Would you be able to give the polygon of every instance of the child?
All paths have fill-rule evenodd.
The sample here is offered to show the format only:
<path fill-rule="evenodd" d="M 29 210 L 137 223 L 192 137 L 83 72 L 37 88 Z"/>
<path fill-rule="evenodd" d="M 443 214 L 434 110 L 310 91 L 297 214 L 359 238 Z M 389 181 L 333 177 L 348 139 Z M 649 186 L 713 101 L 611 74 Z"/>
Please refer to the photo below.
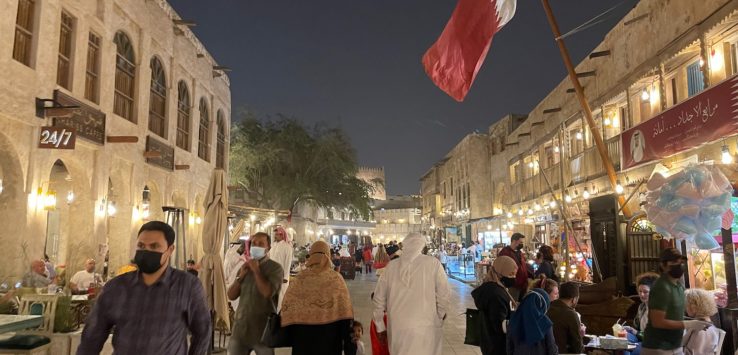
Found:
<path fill-rule="evenodd" d="M 364 344 L 361 340 L 363 333 L 363 326 L 359 321 L 354 320 L 353 325 L 352 342 L 356 344 L 357 352 L 356 350 L 356 355 L 366 355 Z"/>

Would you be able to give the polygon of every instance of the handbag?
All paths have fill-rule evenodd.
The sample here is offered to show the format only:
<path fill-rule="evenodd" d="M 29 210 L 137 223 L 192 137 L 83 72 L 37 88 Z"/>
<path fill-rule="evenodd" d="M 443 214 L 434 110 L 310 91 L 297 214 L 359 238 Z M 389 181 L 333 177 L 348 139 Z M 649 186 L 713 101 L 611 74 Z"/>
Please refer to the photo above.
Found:
<path fill-rule="evenodd" d="M 281 327 L 281 317 L 279 313 L 277 313 L 276 307 L 273 302 L 273 312 L 268 316 L 266 325 L 261 336 L 260 343 L 270 348 L 290 347 L 291 343 L 286 328 Z"/>
<path fill-rule="evenodd" d="M 466 317 L 466 328 L 465 335 L 464 344 L 476 346 L 481 346 L 482 313 L 477 309 L 473 309 L 467 308 L 465 313 Z"/>

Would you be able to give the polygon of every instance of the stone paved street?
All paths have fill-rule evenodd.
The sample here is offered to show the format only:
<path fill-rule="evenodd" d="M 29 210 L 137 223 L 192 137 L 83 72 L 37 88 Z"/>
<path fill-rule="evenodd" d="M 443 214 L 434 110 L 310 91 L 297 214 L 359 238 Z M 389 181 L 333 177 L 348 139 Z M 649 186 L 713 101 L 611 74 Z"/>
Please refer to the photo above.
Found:
<path fill-rule="evenodd" d="M 468 285 L 449 278 L 449 284 L 451 291 L 451 296 L 450 300 L 451 310 L 444 325 L 444 342 L 443 355 L 462 355 L 481 354 L 478 347 L 463 345 L 465 326 L 465 317 L 463 313 L 467 307 L 473 307 L 473 301 L 470 295 L 472 288 Z M 371 343 L 369 335 L 369 327 L 372 311 L 370 296 L 374 289 L 377 276 L 373 273 L 369 275 L 357 274 L 356 280 L 348 280 L 347 283 L 354 307 L 355 318 L 361 322 L 365 328 L 363 341 L 369 354 L 371 353 Z M 277 355 L 290 355 L 289 349 L 281 349 L 276 352 Z"/>

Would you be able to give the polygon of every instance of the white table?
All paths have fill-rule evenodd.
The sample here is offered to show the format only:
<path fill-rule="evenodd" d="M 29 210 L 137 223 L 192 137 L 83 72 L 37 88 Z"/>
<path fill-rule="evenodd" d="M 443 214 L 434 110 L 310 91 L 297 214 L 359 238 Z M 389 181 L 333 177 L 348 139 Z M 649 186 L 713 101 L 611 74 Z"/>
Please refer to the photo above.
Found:
<path fill-rule="evenodd" d="M 88 295 L 74 295 L 72 296 L 71 297 L 71 301 L 74 302 L 82 302 L 90 300 Z"/>
<path fill-rule="evenodd" d="M 22 330 L 41 326 L 43 322 L 43 316 L 37 315 L 0 315 L 0 333 L 4 333 L 9 332 Z"/>

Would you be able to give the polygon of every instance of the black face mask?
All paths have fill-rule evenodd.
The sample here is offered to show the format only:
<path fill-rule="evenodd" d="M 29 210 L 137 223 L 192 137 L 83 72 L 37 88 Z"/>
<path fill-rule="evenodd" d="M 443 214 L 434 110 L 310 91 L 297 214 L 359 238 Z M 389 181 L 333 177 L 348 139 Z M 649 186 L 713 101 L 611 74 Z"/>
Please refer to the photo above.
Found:
<path fill-rule="evenodd" d="M 668 274 L 673 278 L 677 279 L 681 278 L 684 274 L 685 273 L 685 269 L 684 264 L 680 264 L 678 265 L 673 265 L 669 266 Z"/>
<path fill-rule="evenodd" d="M 137 250 L 134 258 L 134 262 L 138 267 L 140 271 L 146 274 L 152 274 L 159 270 L 161 266 L 161 258 L 163 253 L 146 250 Z"/>
<path fill-rule="evenodd" d="M 505 277 L 501 277 L 500 282 L 507 288 L 509 288 L 515 285 L 515 278 Z"/>
<path fill-rule="evenodd" d="M 523 245 L 521 244 L 517 246 L 516 249 L 517 250 L 521 250 L 523 249 Z"/>

